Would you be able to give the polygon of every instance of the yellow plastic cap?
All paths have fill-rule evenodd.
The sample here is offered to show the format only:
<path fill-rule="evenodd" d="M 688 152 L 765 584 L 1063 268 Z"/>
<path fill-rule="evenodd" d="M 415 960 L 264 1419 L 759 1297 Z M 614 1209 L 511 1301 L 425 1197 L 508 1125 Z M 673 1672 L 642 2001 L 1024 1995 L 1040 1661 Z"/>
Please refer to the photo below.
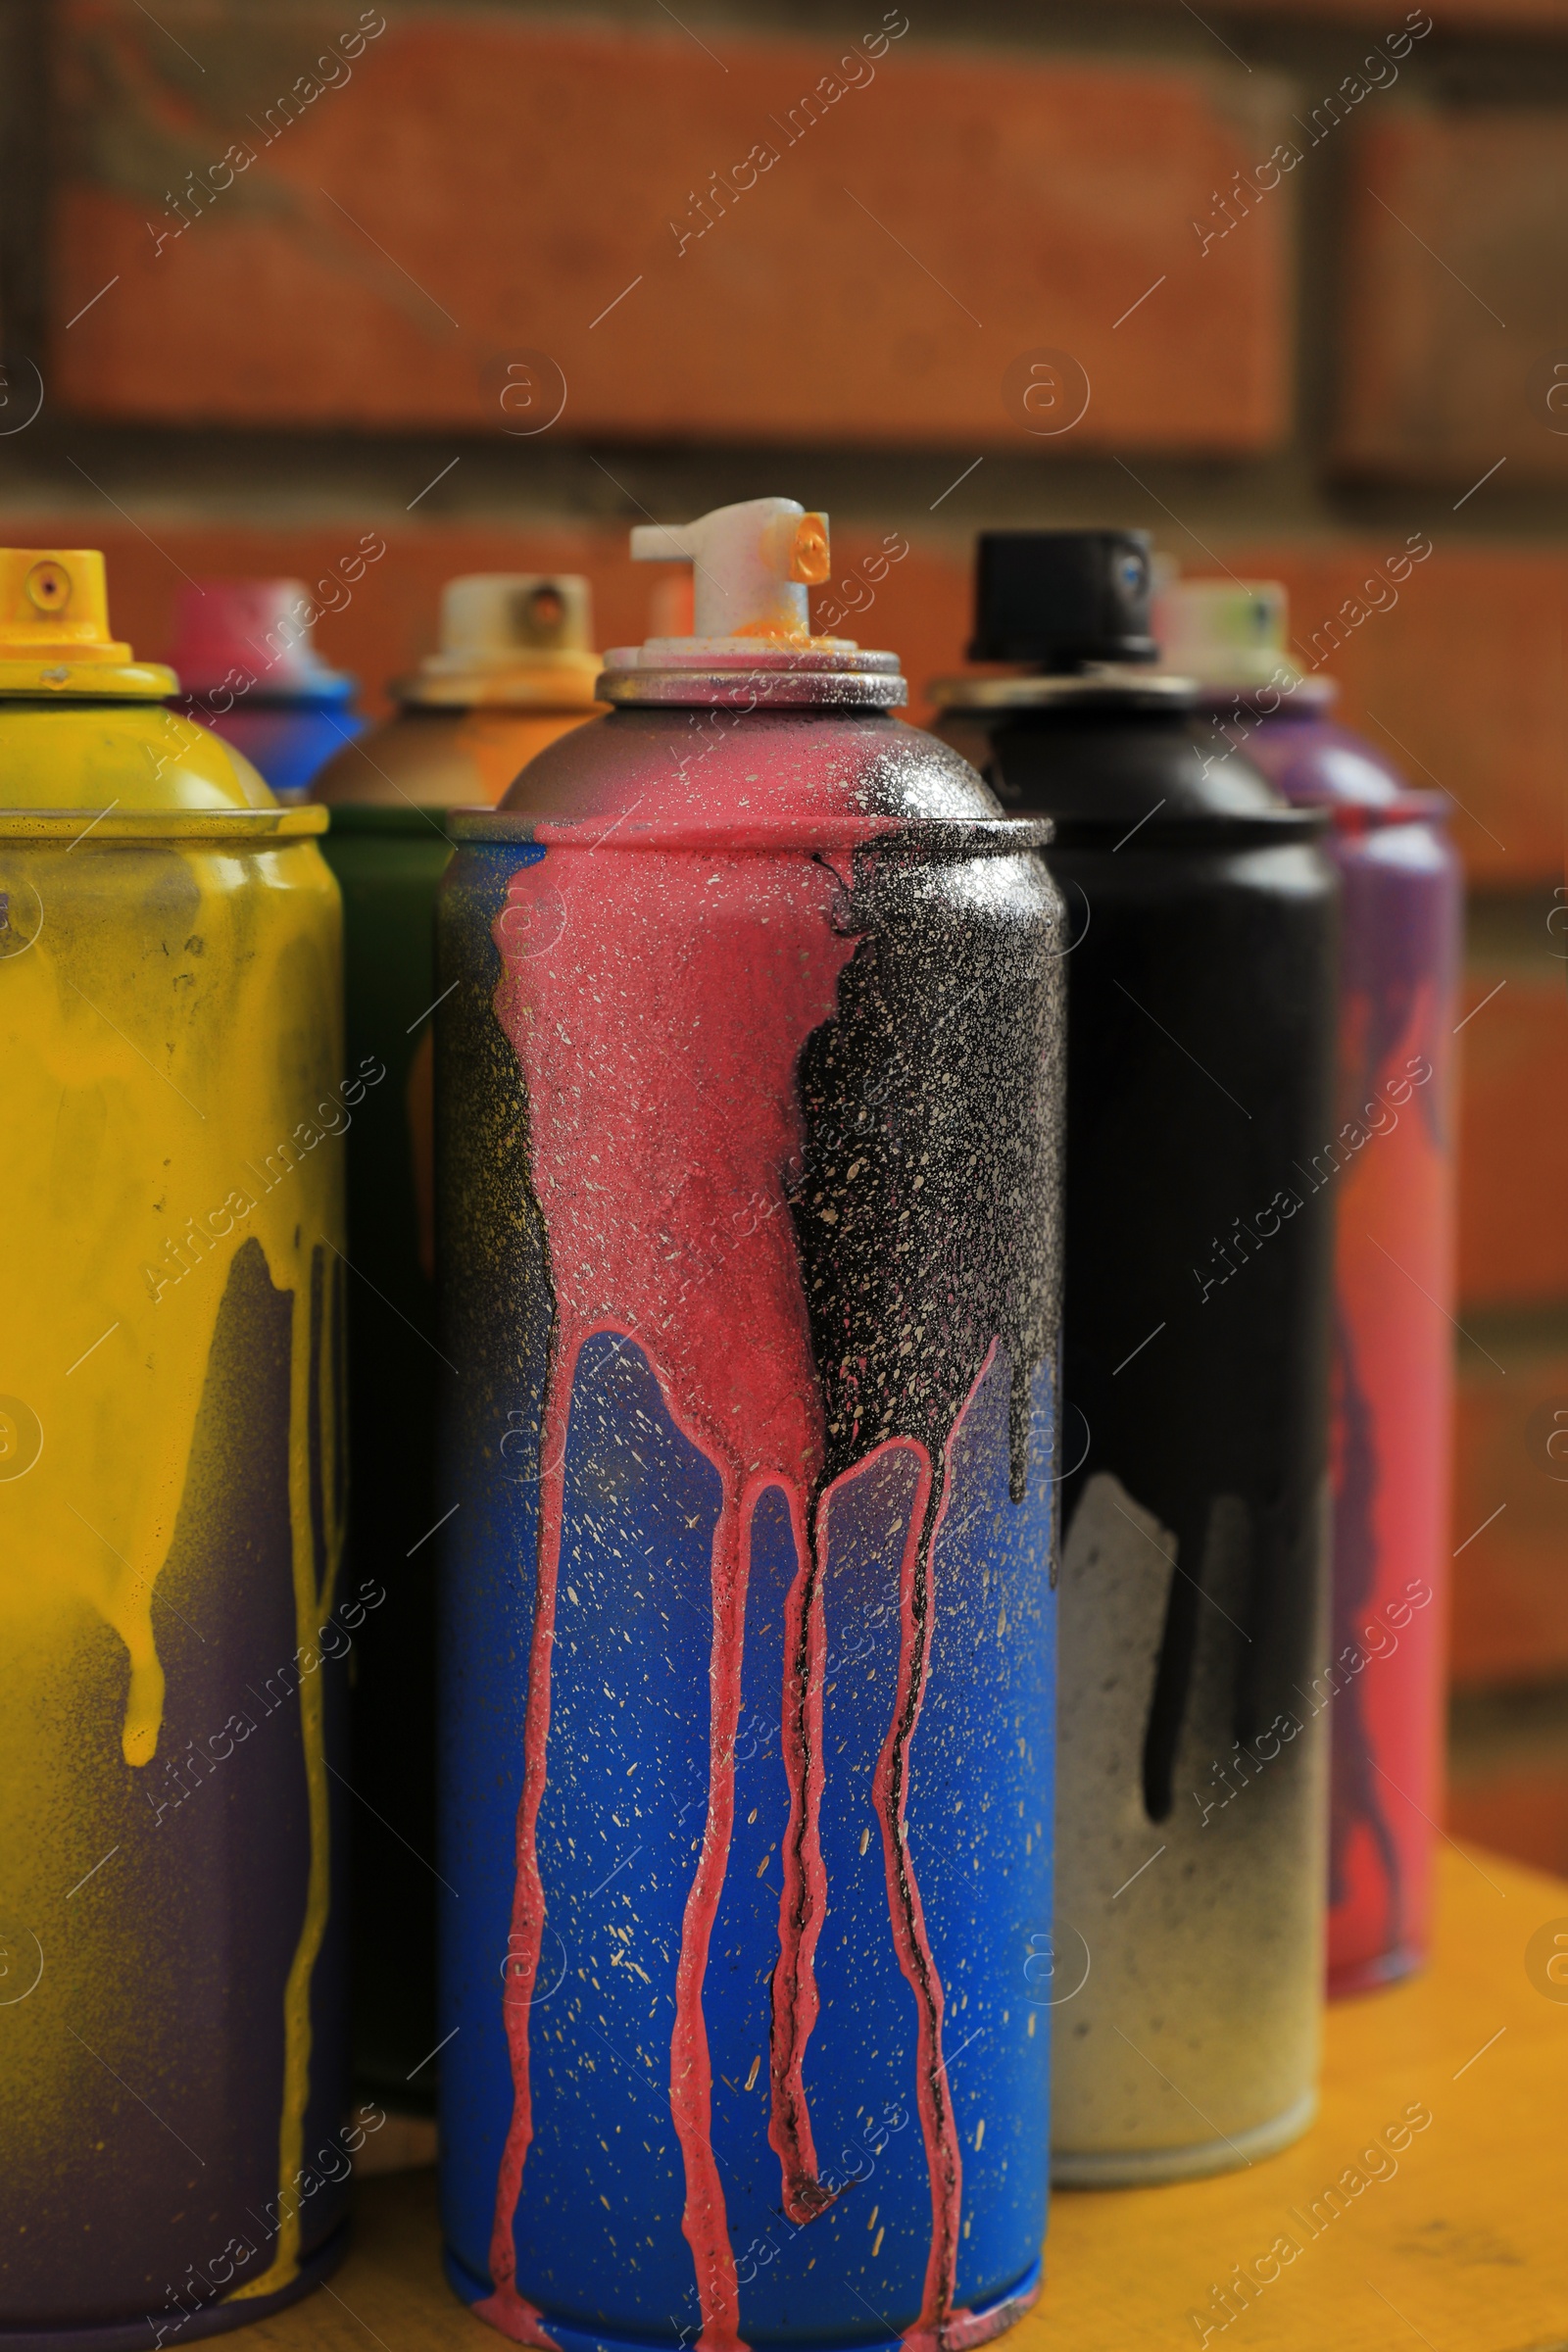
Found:
<path fill-rule="evenodd" d="M 91 550 L 0 549 L 0 659 L 63 657 L 74 662 L 91 661 L 128 663 L 132 658 L 130 647 L 110 638 L 105 565 L 102 554 Z"/>
<path fill-rule="evenodd" d="M 0 549 L 0 693 L 32 696 L 87 694 L 127 699 L 161 699 L 178 690 L 173 673 L 161 664 L 135 662 L 130 646 L 110 636 L 104 557 L 96 550 Z"/>

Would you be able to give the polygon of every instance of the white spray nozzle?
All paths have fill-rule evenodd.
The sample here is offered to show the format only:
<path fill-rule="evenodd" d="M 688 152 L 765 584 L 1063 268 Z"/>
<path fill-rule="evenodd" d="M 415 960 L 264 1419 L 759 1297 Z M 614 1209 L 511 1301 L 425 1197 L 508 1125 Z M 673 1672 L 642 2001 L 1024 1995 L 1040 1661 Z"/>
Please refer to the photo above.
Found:
<path fill-rule="evenodd" d="M 1287 650 L 1289 606 L 1287 589 L 1279 582 L 1225 579 L 1183 579 L 1172 576 L 1162 583 L 1155 607 L 1155 631 L 1166 667 L 1205 684 L 1240 689 L 1267 686 L 1279 673 L 1298 674 L 1298 667 Z"/>
<path fill-rule="evenodd" d="M 592 629 L 589 582 L 582 575 L 483 573 L 459 576 L 444 583 L 441 595 L 440 641 L 442 654 L 503 660 L 563 649 L 586 652 L 591 645 Z"/>
<path fill-rule="evenodd" d="M 810 638 L 808 588 L 827 580 L 830 568 L 828 517 L 788 499 L 763 498 L 720 508 L 684 526 L 639 525 L 631 529 L 632 560 L 651 562 L 688 561 L 693 564 L 695 599 L 694 634 L 697 639 L 752 639 L 803 643 Z"/>

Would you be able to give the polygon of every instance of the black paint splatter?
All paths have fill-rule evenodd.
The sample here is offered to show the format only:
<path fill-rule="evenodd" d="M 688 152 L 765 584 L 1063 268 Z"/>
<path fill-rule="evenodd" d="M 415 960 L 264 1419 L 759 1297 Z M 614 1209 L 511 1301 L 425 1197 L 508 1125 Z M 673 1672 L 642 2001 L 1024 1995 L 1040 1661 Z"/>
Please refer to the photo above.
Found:
<path fill-rule="evenodd" d="M 837 1015 L 808 1038 L 798 1076 L 806 1130 L 805 1173 L 792 1201 L 827 1430 L 822 1488 L 882 1443 L 902 1436 L 926 1446 L 939 1493 L 943 1449 L 994 1341 L 1006 1355 L 1011 1381 L 1011 1488 L 1015 1501 L 1025 1493 L 1031 1377 L 1055 1348 L 1060 1296 L 1059 1188 L 1062 1078 L 1061 902 L 1036 857 L 912 858 L 881 851 L 861 856 L 842 921 L 861 942 L 840 978 Z"/>

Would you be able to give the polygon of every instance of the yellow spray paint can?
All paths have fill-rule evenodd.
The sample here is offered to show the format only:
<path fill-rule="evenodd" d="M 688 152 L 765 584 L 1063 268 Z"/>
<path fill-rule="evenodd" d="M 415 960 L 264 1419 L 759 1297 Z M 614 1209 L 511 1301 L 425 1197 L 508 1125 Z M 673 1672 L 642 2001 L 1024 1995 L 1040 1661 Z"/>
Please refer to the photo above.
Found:
<path fill-rule="evenodd" d="M 345 1658 L 375 1594 L 343 1590 L 343 1134 L 374 1074 L 342 1069 L 339 891 L 317 847 L 323 811 L 281 807 L 243 757 L 165 705 L 176 679 L 110 639 L 102 557 L 82 550 L 0 550 L 0 1064 L 6 1077 L 0 1217 L 5 1246 L 0 1348 L 0 2344 L 122 2350 L 225 2329 L 295 2296 L 333 2267 L 345 2234 L 339 1744 Z"/>

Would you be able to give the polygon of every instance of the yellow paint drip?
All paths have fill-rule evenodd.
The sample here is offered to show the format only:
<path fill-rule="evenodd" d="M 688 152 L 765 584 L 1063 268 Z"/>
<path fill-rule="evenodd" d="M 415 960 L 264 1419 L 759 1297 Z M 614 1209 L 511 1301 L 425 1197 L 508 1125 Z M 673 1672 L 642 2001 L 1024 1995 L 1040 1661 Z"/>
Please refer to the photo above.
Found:
<path fill-rule="evenodd" d="M 300 2249 L 300 2204 L 295 2187 L 304 2160 L 304 2120 L 309 2097 L 311 2047 L 310 1997 L 312 1977 L 327 1923 L 330 1893 L 328 1793 L 326 1782 L 321 1678 L 318 1672 L 302 1679 L 299 1694 L 307 1775 L 311 1839 L 311 1862 L 304 1923 L 285 1989 L 284 2091 L 279 2137 L 279 2228 L 272 2261 L 266 2271 L 235 2288 L 225 2300 L 255 2299 L 287 2284 L 297 2273 Z M 308 1645 L 332 1605 L 342 1547 L 342 1515 L 332 1514 L 328 1555 L 319 1586 L 316 1575 L 307 1446 L 294 1441 L 309 1425 L 309 1391 L 312 1363 L 309 1285 L 295 1289 L 291 1368 L 290 1511 L 293 1534 L 296 1627 L 301 1646 Z M 322 1430 L 321 1458 L 331 1460 L 333 1432 L 329 1424 Z M 321 1382 L 322 1399 L 331 1395 L 330 1382 Z"/>

